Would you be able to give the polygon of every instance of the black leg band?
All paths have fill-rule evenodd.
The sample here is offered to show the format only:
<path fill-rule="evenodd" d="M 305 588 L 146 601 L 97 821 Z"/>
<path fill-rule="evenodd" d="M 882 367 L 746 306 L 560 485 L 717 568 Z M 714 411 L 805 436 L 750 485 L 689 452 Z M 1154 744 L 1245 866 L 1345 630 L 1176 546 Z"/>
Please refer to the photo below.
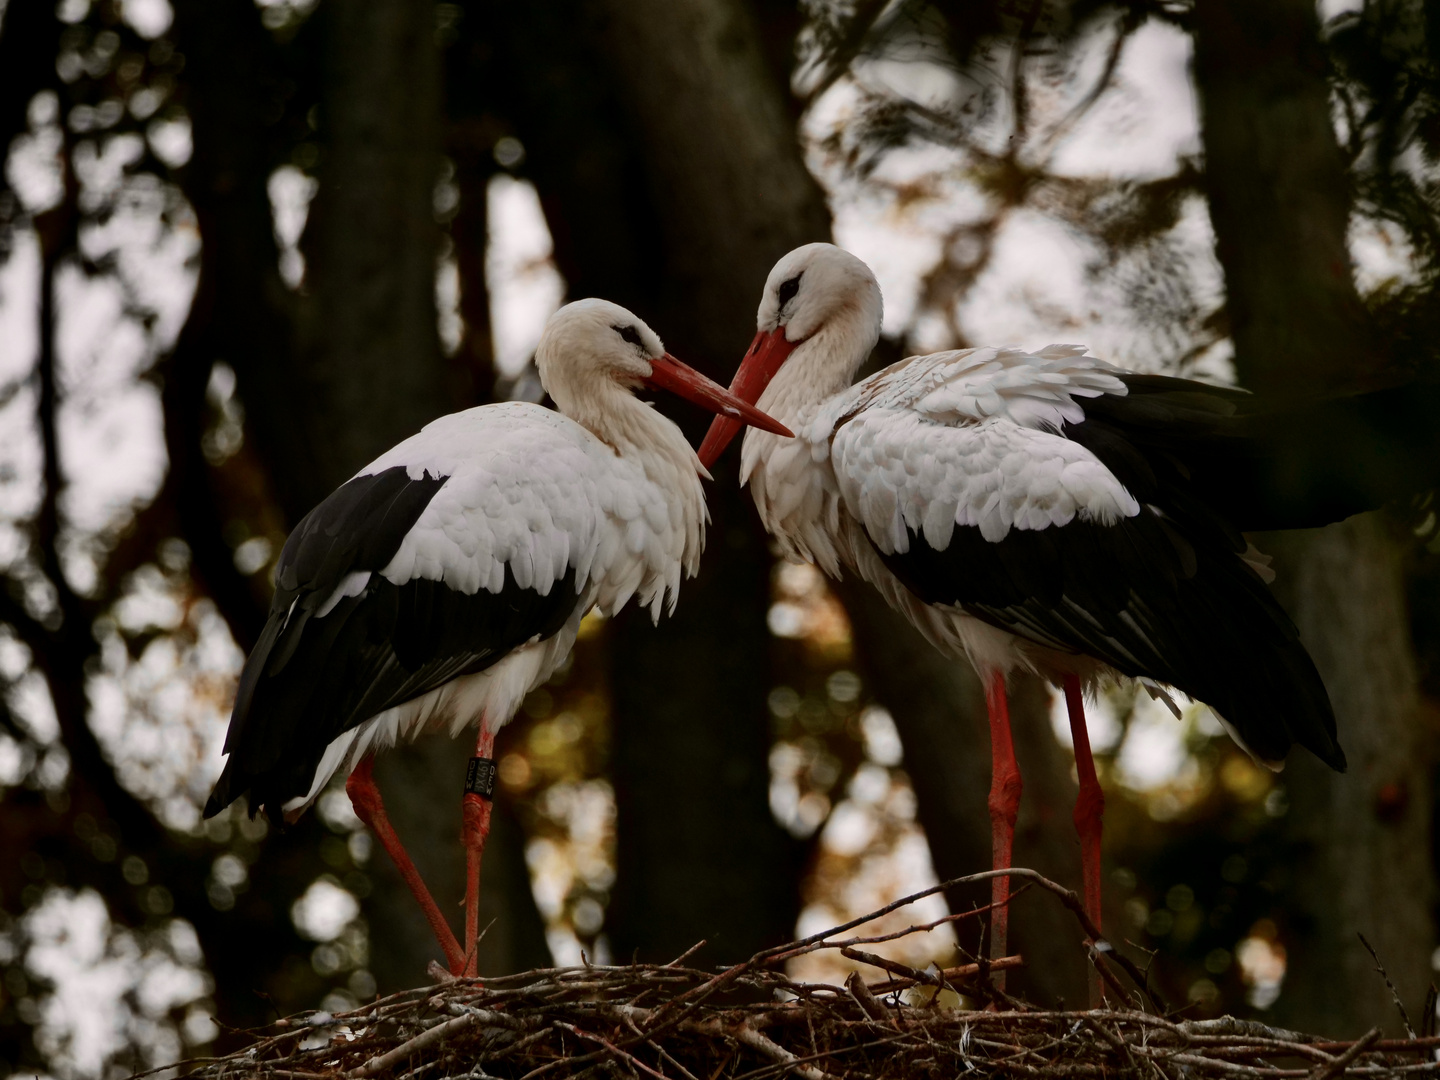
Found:
<path fill-rule="evenodd" d="M 495 759 L 480 757 L 472 757 L 468 764 L 464 793 L 475 794 L 486 799 L 493 799 L 497 771 Z"/>

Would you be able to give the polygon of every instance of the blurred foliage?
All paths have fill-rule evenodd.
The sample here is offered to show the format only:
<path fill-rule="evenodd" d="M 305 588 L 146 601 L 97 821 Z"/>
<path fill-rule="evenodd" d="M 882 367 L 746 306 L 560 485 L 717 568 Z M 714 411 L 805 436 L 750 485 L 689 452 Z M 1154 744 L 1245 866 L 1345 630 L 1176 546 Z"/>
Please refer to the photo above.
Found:
<path fill-rule="evenodd" d="M 192 920 L 246 910 L 284 959 L 268 984 L 236 991 L 335 1010 L 373 995 L 365 925 L 352 906 L 369 892 L 370 844 L 337 789 L 282 846 L 236 808 L 202 825 L 197 812 L 240 660 L 235 644 L 179 532 L 174 492 L 149 492 L 84 523 L 69 518 L 41 458 L 62 478 L 30 365 L 6 362 L 0 400 L 7 463 L 0 473 L 0 554 L 5 576 L 0 647 L 0 832 L 8 857 L 0 860 L 0 1049 L 8 1068 L 93 1074 L 161 1063 L 211 1042 L 214 993 Z M 1129 362 L 1213 375 L 1227 336 L 1222 294 L 1194 288 L 1192 254 L 1178 228 L 1203 200 L 1198 159 L 1160 177 L 1073 177 L 1053 168 L 1064 138 L 1109 89 L 1126 42 L 1150 20 L 1186 32 L 1190 5 L 1181 2 L 815 3 L 806 12 L 794 87 L 809 107 L 847 79 L 857 96 L 841 120 L 813 132 L 812 154 L 834 189 L 862 189 L 913 215 L 954 198 L 958 183 L 981 194 L 985 213 L 947 226 L 909 331 L 935 347 L 968 344 L 956 307 L 992 264 L 1002 226 L 1023 209 L 1060 221 L 1094 243 L 1087 272 L 1147 334 Z M 55 7 L 10 0 L 0 31 L 1 58 L 38 50 L 46 86 L 17 103 L 9 156 L 32 164 L 0 187 L 0 256 L 24 255 L 40 233 L 70 234 L 54 251 L 83 281 L 111 283 L 145 342 L 132 379 L 160 393 L 174 336 L 137 248 L 194 276 L 196 222 L 183 190 L 190 151 L 190 74 L 169 24 L 131 22 L 131 13 L 165 7 L 67 0 Z M 1120 731 L 1098 760 L 1107 790 L 1110 886 L 1127 893 L 1128 938 L 1155 952 L 1154 973 L 1168 996 L 1203 1016 L 1265 1008 L 1281 985 L 1287 934 L 1284 778 L 1258 768 L 1195 709 L 1185 711 L 1183 765 L 1157 787 L 1129 786 L 1120 761 L 1147 705 L 1120 691 L 1108 698 Z M 894 729 L 859 676 L 845 611 L 813 568 L 777 565 L 772 586 L 771 805 L 777 820 L 809 849 L 802 921 L 833 922 L 922 884 L 928 868 Z M 1440 341 L 1440 8 L 1414 0 L 1385 0 L 1337 18 L 1324 31 L 1358 213 L 1406 253 L 1409 274 L 1373 284 L 1365 299 L 1411 369 L 1428 370 Z M 558 957 L 605 957 L 604 915 L 614 877 L 614 796 L 607 780 L 610 732 L 605 624 L 588 620 L 569 664 L 530 699 L 507 733 L 499 780 L 522 817 L 538 901 Z M 487 59 L 476 18 L 458 4 L 437 5 L 437 41 L 450 49 L 451 167 L 436 202 L 464 274 L 484 274 L 468 220 L 495 169 L 524 174 L 524 147 L 470 90 Z M 202 447 L 224 516 L 222 543 L 250 599 L 263 606 L 286 526 L 265 471 L 248 442 L 233 371 L 218 364 L 206 389 Z M 305 0 L 262 0 L 257 10 L 271 49 L 260 101 L 271 168 L 312 180 L 322 153 L 318 53 Z M 66 935 L 94 972 L 113 973 L 91 1020 L 117 1023 L 100 1061 L 73 1057 L 82 1019 L 56 1012 L 60 987 L 73 994 L 80 972 L 54 960 Z M 1412 560 L 1412 620 L 1427 693 L 1440 696 L 1440 555 L 1417 547 Z M 77 776 L 76 732 L 62 730 L 47 681 L 91 708 L 96 749 Z M 890 155 L 920 146 L 957 151 L 929 173 L 897 178 L 884 169 Z M 914 95 L 876 73 L 904 68 L 942 74 L 946 95 Z M 92 778 L 111 769 L 124 796 L 153 818 L 150 826 L 112 810 Z M 267 877 L 292 878 L 290 911 L 250 875 L 264 848 Z M 280 244 L 290 289 L 303 290 L 303 254 L 296 236 Z M 143 244 L 115 238 L 114 223 L 143 217 L 159 223 Z M 943 933 L 906 961 L 951 960 Z M 19 24 L 53 36 L 13 41 Z"/>
<path fill-rule="evenodd" d="M 186 316 L 199 242 L 195 212 L 184 190 L 192 151 L 190 77 L 167 3 L 67 2 L 8 4 L 0 30 L 0 65 L 6 69 L 0 140 L 8 153 L 0 193 L 0 261 L 5 264 L 10 337 L 0 389 L 3 605 L 0 729 L 0 968 L 0 1068 L 87 1076 L 159 1065 L 209 1045 L 216 1035 L 214 985 L 196 929 L 210 935 L 240 903 L 271 928 L 265 941 L 232 941 L 235 948 L 290 956 L 246 995 L 340 1007 L 372 994 L 363 921 L 351 918 L 316 941 L 287 910 L 272 910 L 273 890 L 254 893 L 249 869 L 266 847 L 266 823 L 246 819 L 240 806 L 202 825 L 200 817 L 242 656 L 183 535 L 175 491 L 147 461 L 164 462 L 159 407 L 167 386 L 165 361 Z M 217 364 L 198 423 L 211 481 L 230 515 L 219 538 L 257 611 L 269 602 L 271 568 L 285 536 L 285 524 L 245 435 L 232 371 Z M 289 20 L 259 12 L 293 73 L 266 86 L 273 138 L 312 164 L 314 69 L 296 35 L 306 9 L 287 7 Z M 368 848 L 352 817 L 321 813 L 267 854 L 280 875 L 297 849 L 320 855 L 305 881 L 365 896 Z M 87 474 L 64 437 L 97 452 L 142 458 L 134 476 Z M 25 333 L 25 274 L 41 277 L 39 342 Z M 116 425 L 114 409 L 127 406 L 152 422 L 138 446 Z M 74 329 L 44 324 L 75 312 Z"/>

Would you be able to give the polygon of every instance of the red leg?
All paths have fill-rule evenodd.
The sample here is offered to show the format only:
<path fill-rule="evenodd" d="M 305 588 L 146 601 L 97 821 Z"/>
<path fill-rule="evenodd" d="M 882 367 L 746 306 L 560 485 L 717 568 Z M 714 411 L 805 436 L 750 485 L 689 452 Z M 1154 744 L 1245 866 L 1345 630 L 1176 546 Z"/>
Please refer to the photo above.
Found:
<path fill-rule="evenodd" d="M 989 678 L 986 697 L 992 740 L 992 783 L 988 803 L 992 826 L 992 869 L 1011 868 L 1014 830 L 1023 786 L 1014 751 L 1003 672 L 996 671 Z M 1010 883 L 1008 877 L 998 876 L 992 880 L 991 957 L 995 959 L 1005 956 L 1008 942 L 1008 906 Z M 999 972 L 994 976 L 997 987 L 1004 989 L 1005 973 Z"/>
<path fill-rule="evenodd" d="M 1064 685 L 1079 782 L 1079 792 L 1074 810 L 1073 820 L 1081 842 L 1085 909 L 1098 931 L 1102 926 L 1101 895 L 1101 844 L 1104 804 L 1104 796 L 1098 780 L 1089 742 L 1079 679 L 1073 675 L 1065 675 Z"/>
<path fill-rule="evenodd" d="M 1083 698 L 1078 676 L 1066 675 L 1063 682 L 1075 754 L 1079 787 L 1073 818 L 1081 842 L 1082 872 L 1085 910 L 1098 931 L 1102 928 L 1101 847 L 1104 796 L 1095 770 L 1084 713 Z M 1101 1008 L 1104 1004 L 1104 992 L 1099 973 L 1091 968 L 1088 981 L 1091 1008 Z"/>
<path fill-rule="evenodd" d="M 494 769 L 493 754 L 494 736 L 483 720 L 462 803 L 463 835 L 467 866 L 465 936 L 465 976 L 474 977 L 478 972 L 477 944 L 478 938 L 478 899 L 481 861 L 491 822 Z M 487 776 L 476 775 L 484 770 Z M 478 790 L 470 790 L 473 784 Z"/>
<path fill-rule="evenodd" d="M 384 847 L 420 906 L 438 941 L 451 972 L 459 975 L 464 959 L 453 933 L 389 821 L 379 790 L 373 778 L 373 758 L 366 756 L 347 779 L 346 789 L 357 815 Z"/>

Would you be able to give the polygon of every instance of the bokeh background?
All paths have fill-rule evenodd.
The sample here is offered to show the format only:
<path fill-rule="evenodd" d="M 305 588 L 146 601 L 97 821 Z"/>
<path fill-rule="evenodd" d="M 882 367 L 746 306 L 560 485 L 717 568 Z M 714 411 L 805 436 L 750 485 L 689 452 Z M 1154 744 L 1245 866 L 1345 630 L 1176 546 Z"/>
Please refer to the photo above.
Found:
<path fill-rule="evenodd" d="M 875 361 L 970 344 L 1080 342 L 1114 363 L 1282 392 L 1327 393 L 1428 373 L 1440 340 L 1440 7 L 1415 0 L 570 0 L 0 0 L 0 1062 L 0 1076 L 106 1077 L 237 1044 L 236 1031 L 300 1009 L 336 1010 L 424 979 L 434 942 L 338 788 L 284 835 L 232 811 L 202 823 L 238 671 L 263 619 L 274 560 L 290 525 L 360 465 L 437 414 L 491 400 L 541 395 L 529 358 L 546 316 L 567 298 L 600 295 L 634 308 L 683 359 L 727 382 L 747 342 L 767 268 L 793 245 L 831 237 L 872 263 L 886 293 L 885 333 Z M 737 484 L 733 455 L 708 489 L 714 518 L 702 572 L 658 630 L 640 613 L 586 624 L 572 660 L 501 735 L 498 819 L 485 865 L 482 973 L 630 957 L 668 960 L 705 939 L 694 963 L 720 964 L 988 864 L 988 744 L 981 692 L 968 668 L 942 661 L 868 591 L 777 562 Z M 1371 941 L 1418 1027 L 1435 963 L 1434 753 L 1440 648 L 1440 566 L 1427 500 L 1311 534 L 1257 537 L 1332 692 L 1352 769 L 1343 777 L 1298 754 L 1280 776 L 1254 767 L 1197 703 L 1181 719 L 1119 687 L 1094 704 L 1091 729 L 1107 791 L 1107 922 L 1190 1017 L 1232 1012 L 1346 1036 L 1399 1018 L 1359 934 Z M 1049 688 L 1018 678 L 1011 688 L 1026 788 L 1016 861 L 1078 886 L 1072 755 Z M 442 898 L 461 896 L 458 802 L 468 744 L 434 741 L 390 756 L 377 771 L 400 830 Z M 1010 985 L 1036 1002 L 1083 1004 L 1086 974 L 1073 922 L 1045 896 L 1017 900 L 1011 940 L 1031 963 Z M 907 963 L 950 962 L 979 943 L 968 928 L 896 947 Z M 914 922 L 985 901 L 963 890 L 898 919 Z M 704 418 L 661 402 L 698 439 Z"/>

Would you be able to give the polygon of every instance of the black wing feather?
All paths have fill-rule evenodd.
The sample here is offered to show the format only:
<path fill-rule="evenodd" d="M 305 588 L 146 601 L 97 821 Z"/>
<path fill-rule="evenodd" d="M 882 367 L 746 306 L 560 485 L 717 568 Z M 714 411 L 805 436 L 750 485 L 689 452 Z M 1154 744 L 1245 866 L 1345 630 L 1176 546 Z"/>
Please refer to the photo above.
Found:
<path fill-rule="evenodd" d="M 204 812 L 208 818 L 247 792 L 252 813 L 262 807 L 275 818 L 284 802 L 307 791 L 325 747 L 340 734 L 391 707 L 420 696 L 461 675 L 485 670 L 521 644 L 558 633 L 579 602 L 573 567 L 544 595 L 517 585 L 507 569 L 501 592 L 460 593 L 441 582 L 419 579 L 398 586 L 379 576 L 445 479 L 410 480 L 403 467 L 349 481 L 306 517 L 288 539 L 276 573 L 277 587 L 267 624 L 243 671 L 225 747 L 230 756 Z M 323 616 L 314 614 L 348 575 L 361 570 L 373 575 L 359 595 L 344 598 Z"/>
<path fill-rule="evenodd" d="M 1255 573 L 1225 546 L 1190 543 L 1148 509 L 1113 526 L 1080 521 L 1039 531 L 1013 529 L 1000 543 L 987 542 L 976 527 L 959 526 L 946 550 L 936 552 L 919 533 L 910 533 L 910 551 L 880 556 L 903 583 L 928 603 L 960 604 L 966 612 L 1039 644 L 1094 656 L 1130 677 L 1150 677 L 1214 706 L 1257 754 L 1268 760 L 1281 760 L 1296 741 L 1336 769 L 1345 768 L 1327 693 L 1290 620 Z"/>
<path fill-rule="evenodd" d="M 1420 383 L 1317 401 L 1286 402 L 1164 376 L 1125 374 L 1126 396 L 1104 395 L 1084 401 L 1085 421 L 1063 427 L 1063 434 L 1093 450 L 1126 484 L 1154 482 L 1156 467 L 1177 469 L 1189 483 L 1183 498 L 1223 513 L 1229 526 L 1245 531 L 1319 527 L 1426 491 L 1440 483 L 1440 385 Z"/>

